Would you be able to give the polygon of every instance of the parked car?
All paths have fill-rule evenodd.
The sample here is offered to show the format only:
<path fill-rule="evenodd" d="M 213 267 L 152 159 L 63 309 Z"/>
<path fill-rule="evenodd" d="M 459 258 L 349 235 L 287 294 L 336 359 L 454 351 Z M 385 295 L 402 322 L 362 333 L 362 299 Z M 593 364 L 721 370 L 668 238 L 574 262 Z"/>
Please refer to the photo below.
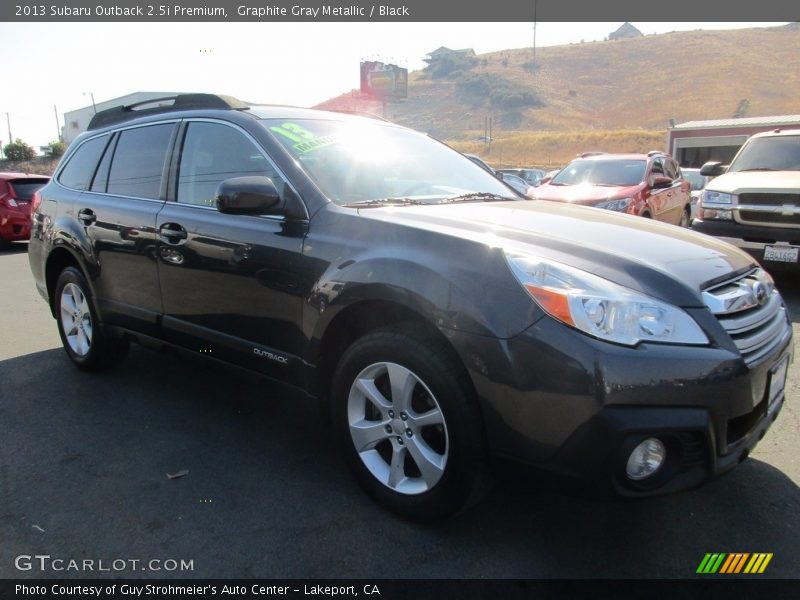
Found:
<path fill-rule="evenodd" d="M 13 241 L 28 240 L 30 236 L 31 212 L 31 201 L 33 193 L 49 181 L 49 177 L 40 175 L 7 172 L 0 174 L 0 249 Z"/>
<path fill-rule="evenodd" d="M 702 191 L 711 178 L 702 175 L 699 168 L 686 168 L 682 167 L 681 172 L 684 178 L 690 183 L 691 189 L 691 221 L 693 221 L 696 216 L 698 202 L 702 194 Z"/>
<path fill-rule="evenodd" d="M 800 130 L 777 130 L 756 134 L 748 139 L 727 168 L 716 162 L 705 163 L 700 172 L 704 175 L 715 178 L 704 188 L 693 230 L 719 237 L 747 251 L 769 268 L 798 268 L 800 262 Z"/>
<path fill-rule="evenodd" d="M 527 181 L 520 177 L 513 174 L 502 172 L 497 172 L 497 177 L 510 186 L 519 193 L 525 196 L 532 192 L 532 186 Z"/>
<path fill-rule="evenodd" d="M 521 195 L 525 196 L 528 194 L 530 186 L 525 181 L 518 177 L 512 175 L 507 177 L 503 172 L 494 169 L 478 156 L 471 154 L 464 154 L 467 158 L 487 172 L 504 182 Z"/>
<path fill-rule="evenodd" d="M 577 204 L 640 216 L 688 228 L 691 215 L 691 199 L 689 182 L 682 178 L 677 163 L 668 155 L 658 152 L 643 154 L 616 154 L 593 152 L 584 154 L 570 163 L 549 181 L 536 189 L 533 195 L 536 199 Z"/>
<path fill-rule="evenodd" d="M 217 358 L 266 375 L 304 392 L 329 415 L 341 450 L 361 486 L 381 504 L 410 518 L 430 519 L 453 513 L 479 494 L 493 456 L 511 458 L 576 477 L 627 496 L 645 496 L 693 487 L 743 461 L 778 416 L 793 346 L 791 325 L 774 282 L 750 256 L 723 242 L 671 226 L 564 203 L 524 201 L 501 182 L 457 152 L 423 134 L 385 122 L 306 109 L 247 105 L 223 96 L 180 95 L 170 107 L 126 106 L 99 112 L 62 158 L 52 181 L 36 193 L 29 261 L 38 290 L 50 305 L 67 356 L 77 367 L 91 372 L 122 360 L 131 340 Z"/>
<path fill-rule="evenodd" d="M 526 168 L 506 168 L 502 169 L 498 169 L 499 173 L 515 175 L 525 180 L 530 185 L 535 187 L 539 185 L 546 172 L 540 169 Z"/>

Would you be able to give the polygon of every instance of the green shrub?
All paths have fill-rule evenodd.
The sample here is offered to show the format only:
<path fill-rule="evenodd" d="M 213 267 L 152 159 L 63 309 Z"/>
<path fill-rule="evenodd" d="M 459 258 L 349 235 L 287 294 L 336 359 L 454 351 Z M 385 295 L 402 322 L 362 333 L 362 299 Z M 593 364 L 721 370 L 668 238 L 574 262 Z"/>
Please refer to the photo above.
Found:
<path fill-rule="evenodd" d="M 13 160 L 17 161 L 24 160 L 31 160 L 36 157 L 36 153 L 34 149 L 20 139 L 18 138 L 14 142 L 7 144 L 3 149 L 5 156 L 8 160 Z"/>
<path fill-rule="evenodd" d="M 65 152 L 67 147 L 65 143 L 61 141 L 54 141 L 49 144 L 50 149 L 49 153 L 51 157 L 61 157 Z"/>
<path fill-rule="evenodd" d="M 445 78 L 453 74 L 458 71 L 467 71 L 471 69 L 478 63 L 478 59 L 473 56 L 468 56 L 461 54 L 454 54 L 450 55 L 446 55 L 432 62 L 425 68 L 425 72 L 435 79 Z"/>
<path fill-rule="evenodd" d="M 492 107 L 504 109 L 514 109 L 543 106 L 544 103 L 536 91 L 532 88 L 493 73 L 468 74 L 456 84 L 456 93 L 461 100 L 475 106 L 483 105 L 487 100 Z"/>

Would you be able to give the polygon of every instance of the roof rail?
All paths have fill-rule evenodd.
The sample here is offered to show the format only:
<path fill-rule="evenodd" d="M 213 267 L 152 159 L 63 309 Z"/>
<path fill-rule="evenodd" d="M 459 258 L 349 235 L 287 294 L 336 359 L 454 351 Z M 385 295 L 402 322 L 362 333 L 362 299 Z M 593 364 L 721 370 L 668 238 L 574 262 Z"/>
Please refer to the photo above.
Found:
<path fill-rule="evenodd" d="M 370 112 L 364 111 L 353 110 L 345 109 L 321 109 L 326 111 L 365 117 L 386 122 L 391 122 L 384 117 L 375 114 Z"/>
<path fill-rule="evenodd" d="M 248 109 L 250 105 L 230 96 L 200 93 L 193 94 L 181 94 L 166 97 L 149 99 L 130 104 L 113 107 L 96 113 L 91 120 L 87 129 L 92 130 L 133 119 L 142 116 L 165 113 L 181 110 L 200 109 L 243 110 Z"/>
<path fill-rule="evenodd" d="M 602 155 L 607 153 L 603 151 L 588 151 L 590 152 L 585 152 L 578 154 L 579 159 L 580 158 L 585 158 L 593 156 Z"/>

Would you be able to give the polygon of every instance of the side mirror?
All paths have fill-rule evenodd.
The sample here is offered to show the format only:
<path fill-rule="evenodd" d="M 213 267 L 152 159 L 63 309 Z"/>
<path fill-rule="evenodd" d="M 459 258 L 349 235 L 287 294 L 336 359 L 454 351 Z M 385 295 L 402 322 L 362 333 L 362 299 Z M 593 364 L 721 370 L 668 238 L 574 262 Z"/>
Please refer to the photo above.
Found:
<path fill-rule="evenodd" d="M 283 208 L 283 203 L 278 192 L 270 178 L 263 176 L 247 176 L 227 179 L 220 183 L 216 191 L 216 204 L 219 211 L 226 214 L 256 215 L 279 214 Z"/>
<path fill-rule="evenodd" d="M 716 177 L 723 174 L 727 167 L 718 161 L 709 161 L 704 164 L 701 168 L 700 173 L 702 176 L 711 177 Z"/>
<path fill-rule="evenodd" d="M 667 188 L 672 186 L 673 182 L 669 177 L 663 176 L 656 176 L 653 181 L 652 188 L 657 189 L 662 189 Z"/>

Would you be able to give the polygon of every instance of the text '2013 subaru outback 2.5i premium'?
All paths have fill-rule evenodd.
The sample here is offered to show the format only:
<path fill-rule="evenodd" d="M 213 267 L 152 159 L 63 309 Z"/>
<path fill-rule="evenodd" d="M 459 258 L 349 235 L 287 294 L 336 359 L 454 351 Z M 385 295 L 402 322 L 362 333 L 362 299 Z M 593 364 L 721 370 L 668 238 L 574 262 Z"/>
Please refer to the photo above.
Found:
<path fill-rule="evenodd" d="M 721 241 L 664 224 L 588 208 L 526 200 L 456 151 L 422 134 L 374 119 L 285 107 L 246 106 L 222 96 L 182 95 L 170 107 L 122 107 L 100 113 L 66 153 L 50 184 L 37 193 L 29 261 L 40 293 L 49 301 L 68 357 L 86 370 L 108 366 L 123 357 L 130 340 L 197 351 L 212 348 L 214 357 L 257 371 L 303 390 L 327 406 L 347 460 L 361 485 L 382 504 L 413 519 L 436 518 L 463 507 L 481 485 L 490 456 L 511 458 L 579 477 L 632 497 L 689 488 L 739 463 L 762 437 L 782 407 L 787 367 L 792 357 L 792 331 L 782 300 L 771 279 L 748 255 Z"/>

